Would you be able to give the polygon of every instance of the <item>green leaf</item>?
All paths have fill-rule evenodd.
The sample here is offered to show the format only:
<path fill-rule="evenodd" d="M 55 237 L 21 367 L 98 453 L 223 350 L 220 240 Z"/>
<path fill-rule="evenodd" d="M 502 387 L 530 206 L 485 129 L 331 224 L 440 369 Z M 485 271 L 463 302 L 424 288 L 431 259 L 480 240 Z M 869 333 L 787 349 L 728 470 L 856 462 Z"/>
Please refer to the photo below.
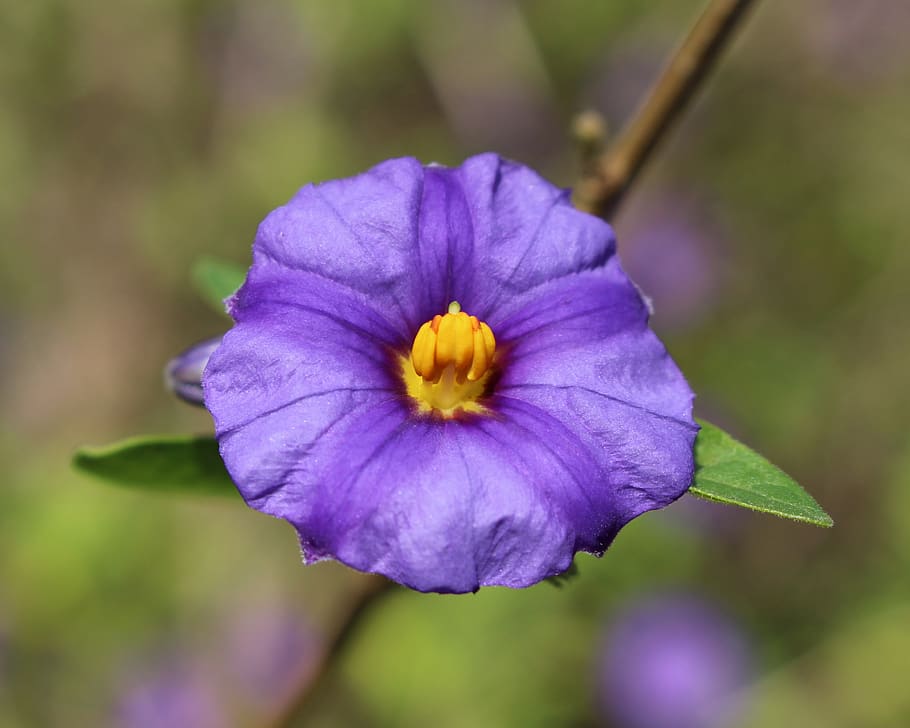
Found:
<path fill-rule="evenodd" d="M 79 470 L 118 485 L 158 492 L 178 492 L 203 495 L 213 494 L 236 495 L 237 491 L 222 462 L 215 439 L 209 436 L 156 436 L 152 435 L 129 438 L 106 446 L 80 448 L 73 457 L 73 466 Z"/>
<path fill-rule="evenodd" d="M 247 271 L 236 264 L 212 258 L 206 257 L 199 260 L 193 267 L 192 275 L 194 283 L 200 295 L 221 313 L 225 313 L 224 300 L 235 292 L 243 282 Z"/>
<path fill-rule="evenodd" d="M 695 476 L 689 492 L 705 499 L 739 506 L 824 527 L 833 526 L 833 520 L 804 489 L 782 471 L 760 455 L 710 423 L 700 420 L 701 429 L 695 443 Z"/>

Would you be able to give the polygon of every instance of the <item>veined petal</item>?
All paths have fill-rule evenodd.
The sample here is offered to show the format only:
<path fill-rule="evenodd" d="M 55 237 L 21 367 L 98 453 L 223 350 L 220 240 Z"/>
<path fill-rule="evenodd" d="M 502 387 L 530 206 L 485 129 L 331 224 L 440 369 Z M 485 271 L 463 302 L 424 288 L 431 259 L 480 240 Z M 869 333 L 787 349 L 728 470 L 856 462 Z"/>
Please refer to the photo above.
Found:
<path fill-rule="evenodd" d="M 413 334 L 422 322 L 443 311 L 450 301 L 457 298 L 465 308 L 483 319 L 511 296 L 558 277 L 599 266 L 613 254 L 616 246 L 609 224 L 572 208 L 568 191 L 556 188 L 530 169 L 488 153 L 467 159 L 459 168 L 425 167 L 413 158 L 389 160 L 358 176 L 304 187 L 288 203 L 272 212 L 259 227 L 254 246 L 254 267 L 267 262 L 325 277 L 372 298 L 377 309 L 386 312 L 403 337 Z"/>
<path fill-rule="evenodd" d="M 306 495 L 296 491 L 287 473 L 305 467 L 310 448 L 325 432 L 363 406 L 390 398 L 399 386 L 389 369 L 388 348 L 396 342 L 395 333 L 362 296 L 319 276 L 275 267 L 261 266 L 253 271 L 230 305 L 237 323 L 210 359 L 203 378 L 206 406 L 213 415 L 223 460 L 244 497 L 254 506 L 273 515 L 286 516 L 288 507 Z"/>
<path fill-rule="evenodd" d="M 414 265 L 419 241 L 419 223 L 424 183 L 424 168 L 416 159 L 402 158 L 387 161 L 356 177 L 304 186 L 287 204 L 271 212 L 259 227 L 254 245 L 254 268 L 269 261 L 291 269 L 313 273 L 372 298 L 378 310 L 390 312 L 392 321 L 400 326 L 400 335 L 412 334 L 425 317 L 420 304 L 439 284 L 440 274 L 429 280 L 423 280 L 423 269 Z M 412 294 L 416 291 L 424 291 L 417 300 Z"/>
<path fill-rule="evenodd" d="M 564 512 L 566 500 L 549 498 L 547 491 L 567 477 L 566 468 L 583 471 L 585 460 L 564 463 L 551 451 L 523 447 L 527 460 L 515 456 L 514 447 L 520 439 L 527 440 L 527 432 L 501 420 L 480 418 L 468 423 L 426 418 L 415 419 L 389 401 L 352 421 L 346 433 L 330 433 L 313 452 L 326 467 L 313 475 L 311 507 L 292 520 L 300 533 L 304 553 L 310 562 L 331 556 L 359 570 L 380 573 L 420 591 L 468 592 L 485 585 L 526 586 L 567 569 L 575 552 L 576 535 Z"/>
<path fill-rule="evenodd" d="M 637 290 L 625 277 L 614 258 L 603 269 L 553 281 L 516 300 L 497 325 L 508 352 L 496 396 L 519 400 L 549 414 L 569 428 L 598 462 L 601 473 L 597 486 L 617 495 L 615 503 L 624 522 L 646 510 L 665 506 L 686 491 L 693 475 L 692 449 L 697 429 L 691 414 L 692 392 L 660 341 L 647 326 L 648 312 Z"/>
<path fill-rule="evenodd" d="M 692 392 L 663 345 L 648 326 L 648 310 L 637 289 L 625 276 L 614 257 L 603 268 L 554 281 L 512 300 L 507 310 L 501 310 L 491 323 L 509 353 L 498 390 L 503 392 L 515 387 L 544 385 L 586 388 L 608 397 L 671 419 L 679 419 L 691 423 Z"/>
<path fill-rule="evenodd" d="M 515 296 L 548 281 L 602 265 L 615 253 L 615 238 L 611 227 L 601 219 L 577 210 L 571 205 L 569 191 L 555 187 L 529 168 L 491 154 L 484 154 L 466 160 L 454 173 L 463 192 L 470 213 L 473 236 L 474 260 L 470 279 L 455 278 L 462 306 L 484 320 L 492 317 L 495 310 Z"/>

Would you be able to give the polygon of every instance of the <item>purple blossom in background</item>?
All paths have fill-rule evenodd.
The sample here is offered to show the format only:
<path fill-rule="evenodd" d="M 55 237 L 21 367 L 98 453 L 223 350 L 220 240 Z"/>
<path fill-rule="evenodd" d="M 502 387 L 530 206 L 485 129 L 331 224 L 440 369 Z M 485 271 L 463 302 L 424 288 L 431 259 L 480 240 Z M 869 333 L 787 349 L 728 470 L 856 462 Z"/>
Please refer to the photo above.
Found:
<path fill-rule="evenodd" d="M 209 361 L 202 381 L 225 465 L 247 502 L 254 508 L 289 521 L 297 529 L 306 562 L 333 558 L 359 570 L 379 573 L 420 591 L 467 592 L 486 584 L 523 587 L 566 570 L 578 550 L 602 554 L 624 524 L 644 512 L 667 505 L 687 490 L 693 471 L 692 448 L 697 428 L 691 417 L 692 391 L 647 324 L 647 306 L 616 260 L 613 232 L 604 221 L 573 209 L 567 191 L 557 189 L 525 167 L 487 153 L 451 169 L 406 158 L 388 161 L 354 178 L 307 186 L 260 225 L 246 282 L 228 303 L 235 323 Z"/>
<path fill-rule="evenodd" d="M 804 17 L 800 19 L 805 30 L 808 48 L 830 73 L 831 77 L 854 88 L 857 82 L 866 83 L 890 79 L 906 73 L 910 55 L 907 42 L 907 32 L 910 27 L 910 4 L 905 0 L 817 0 L 809 5 Z"/>
<path fill-rule="evenodd" d="M 241 695 L 247 703 L 260 709 L 282 702 L 295 687 L 301 684 L 312 669 L 323 648 L 319 637 L 299 617 L 272 605 L 254 604 L 240 612 L 226 625 L 222 657 L 229 677 L 234 686 L 233 693 Z"/>
<path fill-rule="evenodd" d="M 135 676 L 135 682 L 124 690 L 119 697 L 115 711 L 114 724 L 120 728 L 173 728 L 177 726 L 191 726 L 195 728 L 222 728 L 228 724 L 220 705 L 219 697 L 212 685 L 205 680 L 203 673 L 180 656 L 171 660 L 163 661 L 152 670 L 141 672 Z"/>
<path fill-rule="evenodd" d="M 716 245 L 717 232 L 695 202 L 679 194 L 645 197 L 627 206 L 617 226 L 623 241 L 622 253 L 625 266 L 646 295 L 653 300 L 658 328 L 677 329 L 697 323 L 716 300 L 723 276 L 724 262 L 721 246 Z"/>
<path fill-rule="evenodd" d="M 748 643 L 742 631 L 720 610 L 692 596 L 664 595 L 631 603 L 610 625 L 602 645 L 600 658 L 598 703 L 605 716 L 613 723 L 624 728 L 720 728 L 735 725 L 742 712 L 744 692 L 752 676 L 751 657 Z"/>

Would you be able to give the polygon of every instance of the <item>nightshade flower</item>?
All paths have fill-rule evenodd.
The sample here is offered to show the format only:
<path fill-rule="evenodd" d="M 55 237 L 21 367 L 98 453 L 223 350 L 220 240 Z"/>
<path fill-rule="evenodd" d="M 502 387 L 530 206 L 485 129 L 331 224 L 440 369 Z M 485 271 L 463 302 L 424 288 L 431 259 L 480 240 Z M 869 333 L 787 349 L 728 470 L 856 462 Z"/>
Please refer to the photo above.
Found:
<path fill-rule="evenodd" d="M 467 592 L 484 585 L 526 586 L 566 570 L 579 549 L 601 555 L 624 524 L 646 511 L 667 505 L 687 489 L 694 469 L 690 388 L 647 324 L 647 306 L 620 267 L 610 226 L 571 207 L 569 196 L 524 167 L 487 153 L 451 169 L 406 158 L 387 161 L 356 177 L 305 187 L 259 225 L 247 280 L 227 304 L 236 323 L 212 355 L 203 377 L 205 398 L 228 471 L 250 506 L 294 524 L 307 563 L 333 558 L 362 571 L 376 572 L 420 591 Z"/>

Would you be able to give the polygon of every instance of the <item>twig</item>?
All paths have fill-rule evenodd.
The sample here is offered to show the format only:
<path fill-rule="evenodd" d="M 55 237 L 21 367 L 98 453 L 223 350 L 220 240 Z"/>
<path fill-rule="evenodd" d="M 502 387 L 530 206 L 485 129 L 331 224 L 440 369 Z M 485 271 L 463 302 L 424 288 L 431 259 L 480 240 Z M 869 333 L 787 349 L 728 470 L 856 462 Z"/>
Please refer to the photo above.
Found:
<path fill-rule="evenodd" d="M 583 175 L 575 190 L 575 204 L 579 208 L 603 217 L 612 216 L 624 194 L 657 144 L 691 98 L 729 40 L 752 0 L 710 0 L 708 5 L 671 58 L 639 108 L 617 139 L 599 158 L 591 171 Z"/>
<path fill-rule="evenodd" d="M 572 121 L 571 130 L 571 135 L 576 147 L 582 175 L 587 176 L 596 175 L 597 165 L 604 151 L 608 134 L 608 126 L 605 118 L 598 111 L 589 109 L 578 113 Z"/>
<path fill-rule="evenodd" d="M 363 619 L 380 599 L 393 590 L 396 584 L 380 576 L 371 575 L 363 579 L 363 585 L 345 606 L 344 613 L 337 623 L 335 631 L 322 653 L 314 669 L 306 673 L 285 702 L 267 719 L 262 724 L 263 728 L 290 728 L 303 716 L 304 708 L 324 684 L 337 660 Z"/>

